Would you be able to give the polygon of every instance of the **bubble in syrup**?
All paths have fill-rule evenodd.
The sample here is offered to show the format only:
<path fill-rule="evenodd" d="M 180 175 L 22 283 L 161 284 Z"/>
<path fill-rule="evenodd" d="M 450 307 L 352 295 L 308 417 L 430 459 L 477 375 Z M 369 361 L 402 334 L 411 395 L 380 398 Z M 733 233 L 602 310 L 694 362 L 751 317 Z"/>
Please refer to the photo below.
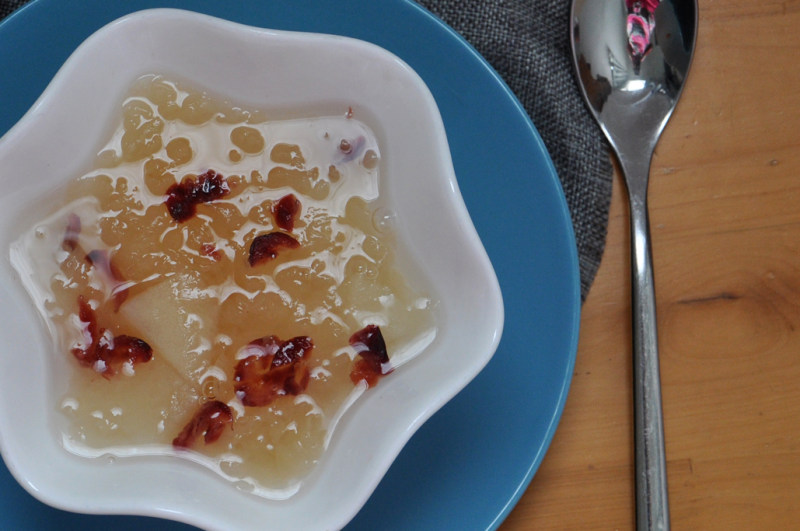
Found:
<path fill-rule="evenodd" d="M 220 469 L 224 473 L 233 477 L 241 477 L 242 473 L 241 466 L 242 464 L 240 459 L 232 460 L 224 459 L 219 464 Z M 240 481 L 243 483 L 245 481 Z"/>
<path fill-rule="evenodd" d="M 66 410 L 70 410 L 75 411 L 79 409 L 79 403 L 77 399 L 70 397 L 66 397 L 62 402 L 62 408 Z"/>
<path fill-rule="evenodd" d="M 376 168 L 380 160 L 378 155 L 373 149 L 368 149 L 365 153 L 362 161 L 362 165 L 368 170 L 372 170 Z"/>
<path fill-rule="evenodd" d="M 202 391 L 203 397 L 207 400 L 212 400 L 216 399 L 219 382 L 216 377 L 209 377 L 202 382 Z"/>
<path fill-rule="evenodd" d="M 242 480 L 234 482 L 235 488 L 240 491 L 250 493 L 254 492 L 254 486 L 252 483 Z"/>
<path fill-rule="evenodd" d="M 371 265 L 367 266 L 363 266 L 359 268 L 359 272 L 362 274 L 365 279 L 372 280 L 376 280 L 379 273 L 377 267 Z"/>
<path fill-rule="evenodd" d="M 373 225 L 379 232 L 387 232 L 392 230 L 396 222 L 396 213 L 391 209 L 384 207 L 380 207 L 374 212 L 372 220 Z"/>

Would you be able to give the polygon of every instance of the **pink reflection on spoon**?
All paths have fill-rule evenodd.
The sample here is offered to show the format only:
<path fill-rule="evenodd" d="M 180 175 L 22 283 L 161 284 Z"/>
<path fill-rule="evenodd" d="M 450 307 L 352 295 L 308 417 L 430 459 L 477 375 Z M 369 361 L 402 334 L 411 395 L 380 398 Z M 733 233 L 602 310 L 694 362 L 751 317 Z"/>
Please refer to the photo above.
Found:
<path fill-rule="evenodd" d="M 626 27 L 628 39 L 628 47 L 637 73 L 642 60 L 652 47 L 652 43 L 651 39 L 655 26 L 654 13 L 661 0 L 625 0 L 628 13 Z"/>

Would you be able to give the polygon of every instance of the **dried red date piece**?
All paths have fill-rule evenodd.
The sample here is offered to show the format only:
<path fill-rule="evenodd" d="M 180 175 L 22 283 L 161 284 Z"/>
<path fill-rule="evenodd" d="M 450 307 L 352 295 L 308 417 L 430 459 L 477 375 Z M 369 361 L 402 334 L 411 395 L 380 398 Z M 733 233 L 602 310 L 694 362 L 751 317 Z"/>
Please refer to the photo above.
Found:
<path fill-rule="evenodd" d="M 147 362 L 152 359 L 152 349 L 146 342 L 136 337 L 125 335 L 121 335 L 113 337 L 113 346 L 103 358 L 110 364 L 119 365 L 125 362 L 138 363 Z"/>
<path fill-rule="evenodd" d="M 205 444 L 210 444 L 218 440 L 227 426 L 232 426 L 233 422 L 233 415 L 229 406 L 219 400 L 215 400 L 204 403 L 201 407 L 173 441 L 172 445 L 177 448 L 188 448 L 192 446 L 198 438 L 202 437 Z"/>
<path fill-rule="evenodd" d="M 80 217 L 72 212 L 68 217 L 67 225 L 62 243 L 62 248 L 67 251 L 70 252 L 74 251 L 78 245 L 78 239 L 82 229 Z"/>
<path fill-rule="evenodd" d="M 190 177 L 184 178 L 182 182 L 171 185 L 167 190 L 166 205 L 171 216 L 178 222 L 183 222 L 194 216 L 198 204 L 210 202 L 225 196 L 231 191 L 224 176 L 210 169 L 196 178 Z"/>
<path fill-rule="evenodd" d="M 128 286 L 125 285 L 127 281 L 122 275 L 109 256 L 108 251 L 104 250 L 94 250 L 86 254 L 86 260 L 92 265 L 98 269 L 112 287 L 112 298 L 114 306 L 114 311 L 116 312 L 129 295 Z"/>
<path fill-rule="evenodd" d="M 249 264 L 253 266 L 276 258 L 280 249 L 291 249 L 298 248 L 300 244 L 295 238 L 287 234 L 280 232 L 271 232 L 273 233 L 263 234 L 256 237 L 251 244 L 248 259 Z"/>
<path fill-rule="evenodd" d="M 282 342 L 277 336 L 269 336 L 252 341 L 243 351 L 247 356 L 239 361 L 235 369 L 234 380 L 234 387 L 237 395 L 245 406 L 266 406 L 280 396 L 301 394 L 307 387 L 311 376 L 305 362 L 313 348 L 313 341 L 308 336 L 299 336 Z"/>
<path fill-rule="evenodd" d="M 146 342 L 133 336 L 123 335 L 115 336 L 105 329 L 98 327 L 96 313 L 82 295 L 78 297 L 79 316 L 86 346 L 73 348 L 71 352 L 82 366 L 91 368 L 108 379 L 117 374 L 119 367 L 126 363 L 132 364 L 149 362 L 152 358 L 152 349 Z"/>
<path fill-rule="evenodd" d="M 356 384 L 364 379 L 369 387 L 374 387 L 382 377 L 392 372 L 385 342 L 379 327 L 375 325 L 369 325 L 350 336 L 349 342 L 360 357 L 356 362 L 350 374 L 351 381 Z"/>
<path fill-rule="evenodd" d="M 273 216 L 278 227 L 288 232 L 293 230 L 295 221 L 301 209 L 301 204 L 294 194 L 288 194 L 273 204 L 272 209 Z"/>

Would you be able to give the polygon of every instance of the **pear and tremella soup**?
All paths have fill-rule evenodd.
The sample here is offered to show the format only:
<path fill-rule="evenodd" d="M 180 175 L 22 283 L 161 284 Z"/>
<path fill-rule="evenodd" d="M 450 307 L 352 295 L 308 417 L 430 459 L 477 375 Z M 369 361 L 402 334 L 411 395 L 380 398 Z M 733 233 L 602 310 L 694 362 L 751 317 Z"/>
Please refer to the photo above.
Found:
<path fill-rule="evenodd" d="M 56 342 L 56 355 L 65 357 L 72 370 L 54 377 L 69 380 L 57 406 L 67 420 L 62 438 L 69 451 L 88 456 L 117 456 L 173 453 L 199 462 L 246 489 L 275 499 L 293 494 L 321 457 L 336 423 L 349 405 L 427 347 L 436 336 L 436 301 L 418 274 L 403 269 L 392 228 L 392 211 L 379 206 L 380 152 L 375 136 L 350 106 L 335 116 L 271 120 L 267 111 L 246 109 L 192 86 L 151 74 L 138 79 L 121 105 L 119 125 L 97 156 L 93 169 L 69 182 L 52 210 L 30 226 L 12 246 L 11 256 Z"/>

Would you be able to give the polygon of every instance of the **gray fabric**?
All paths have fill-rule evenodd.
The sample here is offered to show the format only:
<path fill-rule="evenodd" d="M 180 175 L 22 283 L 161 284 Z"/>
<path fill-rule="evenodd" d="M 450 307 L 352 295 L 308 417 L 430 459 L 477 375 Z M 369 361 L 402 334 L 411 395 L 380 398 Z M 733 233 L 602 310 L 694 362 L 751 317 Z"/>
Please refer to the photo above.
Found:
<path fill-rule="evenodd" d="M 0 0 L 0 19 L 4 18 L 20 7 L 29 0 Z"/>
<path fill-rule="evenodd" d="M 550 154 L 563 186 L 576 234 L 581 278 L 581 296 L 585 299 L 597 270 L 604 250 L 611 193 L 612 170 L 606 143 L 583 103 L 573 77 L 568 29 L 570 0 L 417 0 L 452 27 L 477 49 L 504 79 L 529 113 Z M 0 0 L 0 18 L 5 17 L 28 0 Z"/>

